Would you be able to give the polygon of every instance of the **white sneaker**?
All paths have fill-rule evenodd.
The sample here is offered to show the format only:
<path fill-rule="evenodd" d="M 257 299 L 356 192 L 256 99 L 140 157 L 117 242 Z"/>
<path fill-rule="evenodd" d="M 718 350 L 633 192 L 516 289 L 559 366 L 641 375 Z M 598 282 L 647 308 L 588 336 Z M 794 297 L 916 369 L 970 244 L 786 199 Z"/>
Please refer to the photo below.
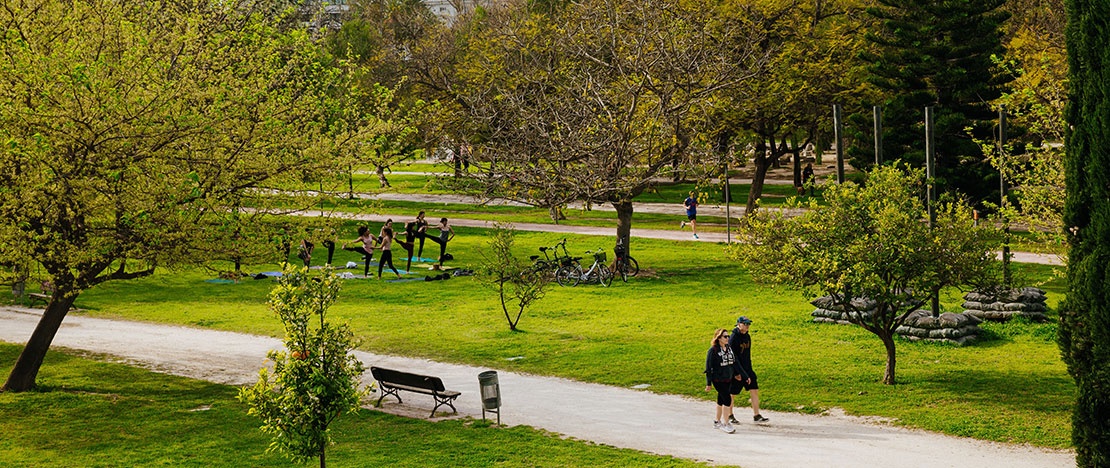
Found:
<path fill-rule="evenodd" d="M 735 430 L 732 425 L 726 422 L 724 423 L 723 423 L 720 429 L 724 432 L 727 433 L 731 434 L 735 432 Z"/>
<path fill-rule="evenodd" d="M 693 235 L 693 239 L 699 239 L 698 235 L 696 233 L 694 234 Z"/>
<path fill-rule="evenodd" d="M 714 421 L 714 429 L 720 429 L 722 428 L 722 424 L 718 421 Z"/>
<path fill-rule="evenodd" d="M 680 229 L 684 228 L 686 224 L 686 223 L 687 222 L 683 221 L 681 222 L 680 223 Z"/>

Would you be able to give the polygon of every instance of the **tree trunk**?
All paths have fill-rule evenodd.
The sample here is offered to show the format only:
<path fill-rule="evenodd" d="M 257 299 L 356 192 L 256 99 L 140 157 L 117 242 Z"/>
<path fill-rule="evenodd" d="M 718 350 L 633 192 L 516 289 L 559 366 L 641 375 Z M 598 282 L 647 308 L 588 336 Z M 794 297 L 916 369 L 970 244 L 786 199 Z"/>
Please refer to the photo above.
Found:
<path fill-rule="evenodd" d="M 887 359 L 884 374 L 882 379 L 882 383 L 888 385 L 893 385 L 896 383 L 895 376 L 896 357 L 895 350 L 895 344 L 893 336 L 893 330 L 884 330 L 884 333 L 878 334 L 883 343 L 886 351 Z"/>
<path fill-rule="evenodd" d="M 322 441 L 320 445 L 320 468 L 326 468 L 326 442 Z"/>
<path fill-rule="evenodd" d="M 756 156 L 753 161 L 756 167 L 748 197 L 745 214 L 745 216 L 751 216 L 756 211 L 756 201 L 761 197 L 765 179 L 773 157 L 769 158 L 766 155 L 766 149 L 764 141 L 760 140 L 755 149 Z"/>
<path fill-rule="evenodd" d="M 931 309 L 933 317 L 939 317 L 940 313 L 940 302 L 939 298 L 941 287 L 934 287 L 931 292 Z"/>
<path fill-rule="evenodd" d="M 616 210 L 618 216 L 617 233 L 617 237 L 618 241 L 623 239 L 626 251 L 626 255 L 631 255 L 630 237 L 630 233 L 633 211 L 633 207 L 632 202 L 627 200 L 619 202 L 611 202 Z"/>
<path fill-rule="evenodd" d="M 351 200 L 355 199 L 353 187 L 353 165 L 349 165 L 347 174 L 348 176 L 348 199 Z"/>
<path fill-rule="evenodd" d="M 549 206 L 549 214 L 551 218 L 555 224 L 559 224 L 559 220 L 565 220 L 566 218 L 561 205 L 556 204 Z"/>
<path fill-rule="evenodd" d="M 55 336 L 77 295 L 58 289 L 54 293 L 39 322 L 11 371 L 8 379 L 4 385 L 3 390 L 17 392 L 25 391 L 34 388 L 37 375 L 47 352 Z"/>
<path fill-rule="evenodd" d="M 376 168 L 376 174 L 379 180 L 379 184 L 380 188 L 386 188 L 391 186 L 385 175 L 383 166 L 378 165 Z"/>

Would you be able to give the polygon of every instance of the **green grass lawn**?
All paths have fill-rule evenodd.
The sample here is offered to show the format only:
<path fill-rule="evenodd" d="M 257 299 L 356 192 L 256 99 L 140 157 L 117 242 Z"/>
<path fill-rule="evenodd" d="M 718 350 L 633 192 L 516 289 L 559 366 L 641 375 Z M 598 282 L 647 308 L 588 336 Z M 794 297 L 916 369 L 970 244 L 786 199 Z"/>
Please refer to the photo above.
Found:
<path fill-rule="evenodd" d="M 150 372 L 132 367 L 53 352 L 49 353 L 35 392 L 0 394 L 0 465 L 20 467 L 260 466 L 291 466 L 284 457 L 276 453 L 265 453 L 270 441 L 257 429 L 259 420 L 246 414 L 246 407 L 235 399 L 237 388 Z M 522 426 L 501 429 L 479 420 L 464 419 L 435 422 L 398 417 L 366 409 L 341 417 L 332 427 L 336 445 L 328 449 L 328 466 L 346 467 L 387 466 L 412 467 L 444 466 L 461 467 L 518 466 L 556 467 L 577 466 L 625 467 L 630 466 L 675 467 L 705 466 L 688 461 L 570 440 Z M 0 343 L 0 371 L 6 375 L 19 352 L 18 346 Z"/>
<path fill-rule="evenodd" d="M 752 283 L 746 273 L 727 257 L 721 245 L 634 239 L 631 251 L 645 271 L 640 277 L 605 288 L 593 284 L 569 288 L 555 287 L 520 321 L 521 332 L 510 332 L 493 293 L 471 276 L 435 282 L 386 283 L 375 280 L 349 280 L 330 316 L 349 322 L 368 351 L 428 358 L 506 370 L 558 376 L 625 387 L 647 382 L 652 391 L 690 396 L 708 401 L 701 369 L 712 330 L 732 326 L 741 313 L 753 318 L 754 361 L 761 380 L 763 407 L 773 410 L 818 413 L 837 406 L 852 414 L 891 417 L 898 424 L 976 438 L 1060 448 L 1070 446 L 1070 405 L 1075 391 L 1054 341 L 1056 324 L 984 325 L 992 339 L 967 348 L 898 341 L 897 386 L 879 385 L 885 356 L 879 339 L 857 327 L 811 323 L 809 314 L 813 309 L 799 292 Z M 282 327 L 266 308 L 266 296 L 274 282 L 249 280 L 238 284 L 206 284 L 211 272 L 184 269 L 134 281 L 108 283 L 82 294 L 77 303 L 86 315 L 170 323 L 279 336 Z M 480 260 L 486 239 L 483 230 L 461 228 L 448 250 L 457 258 L 450 265 L 471 267 Z M 516 238 L 521 256 L 565 237 L 558 233 L 522 232 Z M 571 253 L 613 245 L 612 237 L 568 236 Z M 1050 291 L 1050 307 L 1062 298 L 1064 288 L 1057 278 L 1041 286 Z M 1022 266 L 1028 278 L 1047 278 L 1048 267 Z M 945 308 L 959 311 L 959 298 L 949 294 Z M 336 265 L 355 259 L 354 254 L 339 252 Z"/>

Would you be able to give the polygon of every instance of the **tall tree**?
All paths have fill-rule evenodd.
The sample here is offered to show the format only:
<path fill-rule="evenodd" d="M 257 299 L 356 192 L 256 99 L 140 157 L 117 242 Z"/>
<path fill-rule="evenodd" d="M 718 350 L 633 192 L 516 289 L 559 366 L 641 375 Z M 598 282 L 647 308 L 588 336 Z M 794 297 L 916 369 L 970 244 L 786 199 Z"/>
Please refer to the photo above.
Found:
<path fill-rule="evenodd" d="M 1110 16 L 1110 5 L 1101 0 L 1067 0 L 1067 42 L 1070 88 L 1070 98 L 1066 113 L 1068 128 L 1065 159 L 1067 194 L 1064 215 L 1064 225 L 1069 233 L 1068 296 L 1060 311 L 1061 322 L 1058 337 L 1063 357 L 1079 391 L 1073 413 L 1073 442 L 1076 448 L 1078 465 L 1082 467 L 1110 467 L 1110 297 L 1106 296 L 1110 288 L 1110 151 L 1110 90 L 1107 86 L 1110 81 L 1110 30 L 1105 20 Z"/>
<path fill-rule="evenodd" d="M 33 387 L 44 357 L 67 312 L 82 291 L 102 283 L 151 275 L 157 267 L 204 262 L 221 247 L 207 242 L 235 238 L 206 231 L 223 225 L 227 234 L 252 226 L 226 214 L 238 205 L 262 211 L 292 201 L 274 190 L 299 186 L 306 173 L 321 170 L 316 138 L 321 132 L 322 91 L 333 75 L 319 64 L 317 49 L 302 32 L 283 33 L 274 26 L 279 19 L 256 12 L 251 3 L 201 2 L 153 2 L 13 0 L 0 9 L 0 137 L 0 254 L 21 264 L 39 263 L 57 289 L 3 388 L 19 392 Z"/>
<path fill-rule="evenodd" d="M 796 184 L 801 185 L 800 153 L 805 146 L 816 141 L 822 122 L 828 122 L 830 104 L 845 100 L 858 100 L 862 69 L 856 56 L 866 44 L 860 32 L 868 20 L 861 6 L 851 1 L 824 1 L 804 2 L 792 1 L 762 2 L 746 5 L 753 26 L 763 32 L 762 53 L 767 54 L 768 61 L 758 79 L 745 82 L 741 90 L 726 90 L 714 109 L 713 118 L 720 126 L 716 133 L 751 137 L 754 148 L 753 163 L 755 167 L 746 207 L 746 214 L 754 214 L 768 171 L 773 167 L 779 167 L 780 158 L 792 156 Z"/>
<path fill-rule="evenodd" d="M 468 68 L 459 71 L 468 84 L 463 98 L 474 128 L 483 129 L 485 139 L 475 148 L 475 156 L 490 168 L 476 177 L 491 194 L 536 203 L 556 203 L 570 199 L 612 204 L 618 213 L 617 239 L 628 239 L 633 211 L 632 199 L 653 184 L 653 179 L 689 156 L 713 94 L 752 77 L 760 60 L 752 30 L 725 13 L 727 9 L 674 0 L 657 5 L 627 0 L 583 0 L 540 13 L 520 8 L 503 17 L 491 17 L 477 42 L 472 43 Z"/>
<path fill-rule="evenodd" d="M 1001 27 L 1010 15 L 1000 8 L 1006 0 L 879 0 L 880 5 L 867 10 L 881 22 L 878 28 L 867 36 L 878 48 L 876 54 L 865 54 L 864 59 L 873 64 L 869 68 L 871 83 L 885 92 L 883 135 L 884 160 L 900 159 L 914 167 L 923 167 L 925 155 L 924 108 L 933 105 L 936 139 L 936 174 L 941 191 L 958 190 L 978 200 L 995 193 L 998 186 L 997 174 L 986 161 L 974 139 L 989 140 L 994 129 L 996 116 L 989 103 L 1000 97 L 1011 76 L 997 71 L 993 58 L 1004 56 Z M 852 164 L 859 168 L 868 168 L 873 162 L 870 147 L 853 150 Z M 871 138 L 862 139 L 870 145 Z"/>
<path fill-rule="evenodd" d="M 993 251 L 998 241 L 998 231 L 989 225 L 969 229 L 970 207 L 965 204 L 949 204 L 940 209 L 935 229 L 923 221 L 928 216 L 922 201 L 922 171 L 905 171 L 899 166 L 882 166 L 868 173 L 866 184 L 860 186 L 853 182 L 830 186 L 824 194 L 828 207 L 818 207 L 812 199 L 804 215 L 788 219 L 780 212 L 759 212 L 742 228 L 739 243 L 734 244 L 733 252 L 756 279 L 793 285 L 805 289 L 810 295 L 828 295 L 849 314 L 849 321 L 880 337 L 886 352 L 886 364 L 882 378 L 884 384 L 896 384 L 896 364 L 895 331 L 911 313 L 928 302 L 940 285 L 982 287 L 994 283 L 999 275 Z"/>

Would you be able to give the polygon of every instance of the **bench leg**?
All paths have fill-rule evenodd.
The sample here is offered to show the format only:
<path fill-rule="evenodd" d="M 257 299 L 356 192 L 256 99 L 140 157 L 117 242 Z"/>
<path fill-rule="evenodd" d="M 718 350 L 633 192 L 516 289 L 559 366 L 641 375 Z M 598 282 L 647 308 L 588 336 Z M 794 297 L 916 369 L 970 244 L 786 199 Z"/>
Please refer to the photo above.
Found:
<path fill-rule="evenodd" d="M 457 409 L 453 406 L 453 402 L 454 398 L 448 398 L 433 394 L 436 404 L 431 413 L 430 417 L 434 417 L 435 411 L 441 406 L 446 405 L 452 408 L 453 412 L 457 414 Z"/>
<path fill-rule="evenodd" d="M 400 398 L 398 389 L 390 388 L 384 386 L 379 383 L 379 389 L 381 390 L 381 394 L 379 399 L 375 405 L 376 407 L 380 407 L 383 399 L 388 396 L 391 395 L 398 399 L 398 403 L 403 403 L 402 399 Z"/>

